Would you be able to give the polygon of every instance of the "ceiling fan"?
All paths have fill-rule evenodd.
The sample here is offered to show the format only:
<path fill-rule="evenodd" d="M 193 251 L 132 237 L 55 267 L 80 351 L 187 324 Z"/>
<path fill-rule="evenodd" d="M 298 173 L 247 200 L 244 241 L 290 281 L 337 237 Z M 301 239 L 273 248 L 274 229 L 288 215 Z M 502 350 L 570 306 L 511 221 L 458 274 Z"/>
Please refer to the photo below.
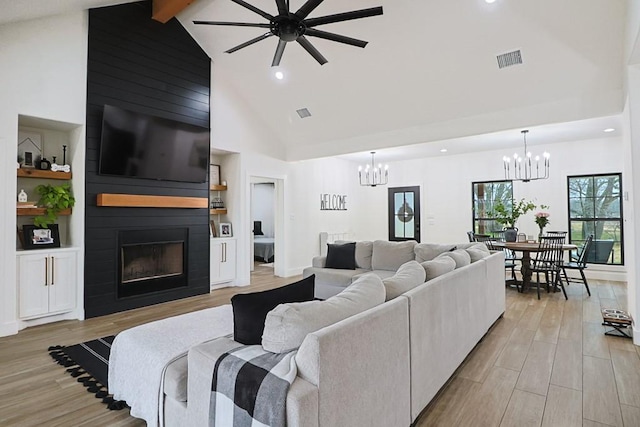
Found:
<path fill-rule="evenodd" d="M 309 41 L 305 36 L 311 36 L 364 48 L 368 42 L 345 36 L 316 29 L 315 26 L 375 16 L 383 14 L 383 7 L 377 7 L 306 19 L 308 15 L 320 5 L 324 0 L 308 0 L 294 14 L 290 10 L 288 0 L 275 0 L 279 14 L 274 16 L 242 0 L 230 0 L 269 20 L 269 23 L 251 23 L 208 21 L 193 21 L 194 24 L 205 25 L 237 26 L 246 27 L 268 28 L 270 31 L 224 52 L 231 53 L 273 36 L 277 36 L 279 41 L 271 66 L 279 66 L 287 43 L 295 41 L 299 44 L 322 65 L 328 63 L 326 59 Z"/>

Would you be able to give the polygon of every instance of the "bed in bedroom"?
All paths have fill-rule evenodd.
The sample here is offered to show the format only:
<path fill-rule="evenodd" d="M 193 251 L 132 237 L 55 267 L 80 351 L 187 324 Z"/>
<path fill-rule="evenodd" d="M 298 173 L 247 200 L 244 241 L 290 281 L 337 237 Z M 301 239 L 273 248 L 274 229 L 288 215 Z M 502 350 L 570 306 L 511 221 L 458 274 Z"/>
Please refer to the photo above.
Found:
<path fill-rule="evenodd" d="M 254 256 L 256 260 L 263 261 L 267 263 L 273 262 L 274 258 L 274 237 L 254 236 Z"/>

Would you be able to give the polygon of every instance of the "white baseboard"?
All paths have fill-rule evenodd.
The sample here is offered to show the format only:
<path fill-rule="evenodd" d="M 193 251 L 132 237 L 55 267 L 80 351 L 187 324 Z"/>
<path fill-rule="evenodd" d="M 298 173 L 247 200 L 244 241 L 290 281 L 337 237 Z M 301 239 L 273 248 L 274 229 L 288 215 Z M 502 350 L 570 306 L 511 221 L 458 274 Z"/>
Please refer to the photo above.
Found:
<path fill-rule="evenodd" d="M 0 337 L 8 336 L 17 334 L 19 330 L 17 321 L 12 321 L 6 323 L 0 324 Z"/>

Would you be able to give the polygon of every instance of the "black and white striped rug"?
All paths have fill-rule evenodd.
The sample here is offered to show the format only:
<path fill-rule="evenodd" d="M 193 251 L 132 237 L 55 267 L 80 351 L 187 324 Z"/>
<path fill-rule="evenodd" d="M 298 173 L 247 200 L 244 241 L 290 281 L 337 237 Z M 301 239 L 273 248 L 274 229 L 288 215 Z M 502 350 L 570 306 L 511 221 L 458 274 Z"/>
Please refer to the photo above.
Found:
<path fill-rule="evenodd" d="M 96 398 L 101 398 L 103 403 L 107 404 L 108 408 L 114 410 L 123 409 L 127 404 L 123 401 L 115 401 L 112 396 L 108 394 L 108 362 L 112 344 L 115 336 L 105 337 L 69 346 L 53 346 L 48 349 L 50 355 L 58 364 L 67 368 L 66 371 L 80 383 L 84 385 L 88 391 L 95 394 Z"/>

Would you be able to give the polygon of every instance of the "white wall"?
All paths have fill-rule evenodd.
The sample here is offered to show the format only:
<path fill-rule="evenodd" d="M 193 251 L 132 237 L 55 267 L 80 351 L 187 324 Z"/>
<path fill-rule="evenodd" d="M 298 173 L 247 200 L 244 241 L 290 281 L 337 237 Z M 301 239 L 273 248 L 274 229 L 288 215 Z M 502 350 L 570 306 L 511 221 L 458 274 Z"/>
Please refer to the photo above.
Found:
<path fill-rule="evenodd" d="M 0 26 L 0 90 L 2 97 L 0 104 L 0 140 L 5 154 L 0 159 L 0 180 L 3 184 L 0 188 L 0 222 L 3 228 L 3 235 L 16 227 L 15 205 L 16 195 L 16 149 L 19 114 L 44 118 L 81 125 L 85 124 L 86 91 L 87 38 L 88 26 L 86 13 L 78 13 L 10 24 Z M 16 260 L 14 238 L 0 239 L 0 270 L 4 279 L 0 282 L 1 307 L 0 314 L 0 336 L 17 332 Z M 75 194 L 78 204 L 84 203 L 83 195 Z M 80 143 L 84 146 L 84 133 Z M 84 278 L 78 277 L 81 284 Z"/>
<path fill-rule="evenodd" d="M 261 229 L 265 237 L 273 237 L 274 233 L 275 193 L 275 187 L 273 183 L 258 183 L 253 184 L 251 205 L 252 215 L 252 221 L 261 221 Z"/>

